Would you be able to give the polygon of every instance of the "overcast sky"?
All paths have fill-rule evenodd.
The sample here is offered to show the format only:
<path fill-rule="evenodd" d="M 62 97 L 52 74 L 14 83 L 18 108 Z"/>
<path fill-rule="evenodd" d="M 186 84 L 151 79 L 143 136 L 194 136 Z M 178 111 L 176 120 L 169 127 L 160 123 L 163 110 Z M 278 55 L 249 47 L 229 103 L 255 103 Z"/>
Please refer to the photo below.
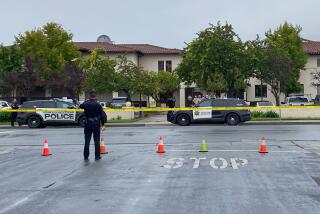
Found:
<path fill-rule="evenodd" d="M 100 34 L 108 34 L 115 43 L 146 43 L 174 48 L 184 48 L 184 42 L 190 42 L 198 31 L 207 27 L 209 23 L 215 23 L 219 21 L 231 23 L 242 40 L 254 39 L 256 34 L 264 35 L 266 30 L 275 28 L 285 21 L 300 25 L 303 29 L 302 36 L 307 39 L 320 40 L 320 0 L 89 0 L 0 0 L 0 43 L 7 44 L 12 44 L 14 40 L 14 35 L 43 25 L 48 22 L 56 22 L 62 25 L 64 29 L 74 34 L 74 41 L 95 41 Z"/>

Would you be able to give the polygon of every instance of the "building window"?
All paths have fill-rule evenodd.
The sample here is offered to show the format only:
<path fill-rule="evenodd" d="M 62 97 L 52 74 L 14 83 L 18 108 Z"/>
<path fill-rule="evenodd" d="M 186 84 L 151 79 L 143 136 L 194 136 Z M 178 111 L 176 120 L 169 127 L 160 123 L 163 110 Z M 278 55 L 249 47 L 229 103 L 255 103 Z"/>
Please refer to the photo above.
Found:
<path fill-rule="evenodd" d="M 261 94 L 261 85 L 255 85 L 255 97 L 258 98 L 265 97 L 266 99 L 267 95 L 267 85 L 262 85 L 262 97 Z"/>
<path fill-rule="evenodd" d="M 169 60 L 167 61 L 166 62 L 166 71 L 168 72 L 172 72 L 172 62 L 173 61 Z"/>
<path fill-rule="evenodd" d="M 320 67 L 320 58 L 317 58 L 317 67 Z"/>
<path fill-rule="evenodd" d="M 158 71 L 164 71 L 164 61 L 158 61 Z"/>

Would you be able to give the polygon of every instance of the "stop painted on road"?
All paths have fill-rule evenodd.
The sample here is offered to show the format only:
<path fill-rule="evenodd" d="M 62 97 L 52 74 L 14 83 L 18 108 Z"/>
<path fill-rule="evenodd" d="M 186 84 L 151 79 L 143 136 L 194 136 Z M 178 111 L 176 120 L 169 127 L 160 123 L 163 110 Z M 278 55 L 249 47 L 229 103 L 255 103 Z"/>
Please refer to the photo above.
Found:
<path fill-rule="evenodd" d="M 211 158 L 209 164 L 213 169 L 224 169 L 228 167 L 229 163 L 232 168 L 236 170 L 247 165 L 248 164 L 248 160 L 247 159 L 239 158 L 233 158 L 227 159 L 219 157 L 220 158 Z M 163 166 L 165 168 L 170 169 L 174 169 L 181 168 L 184 164 L 187 161 L 183 158 L 169 158 Z M 193 169 L 196 169 L 200 167 L 200 162 L 208 159 L 205 157 L 191 157 L 189 161 L 193 161 Z"/>

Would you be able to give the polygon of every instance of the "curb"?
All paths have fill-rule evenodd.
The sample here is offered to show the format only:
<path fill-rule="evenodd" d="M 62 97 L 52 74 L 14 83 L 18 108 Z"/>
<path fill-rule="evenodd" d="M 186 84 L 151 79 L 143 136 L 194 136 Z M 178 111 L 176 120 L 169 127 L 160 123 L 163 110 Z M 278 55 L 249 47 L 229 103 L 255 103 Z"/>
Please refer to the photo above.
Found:
<path fill-rule="evenodd" d="M 283 121 L 251 121 L 240 124 L 240 126 L 245 126 L 264 125 L 320 125 L 320 120 L 310 121 L 299 121 L 295 120 L 289 121 L 281 120 Z M 175 124 L 169 123 L 109 123 L 111 124 L 106 123 L 107 127 L 148 127 L 169 126 L 176 126 L 180 127 L 181 126 Z M 29 129 L 26 125 L 19 127 L 18 126 L 12 127 L 9 125 L 0 125 L 0 129 Z M 212 124 L 205 123 L 201 124 L 202 123 L 198 123 L 194 124 L 191 124 L 191 126 L 229 126 L 225 124 L 216 124 L 212 123 Z M 48 126 L 48 128 L 58 128 L 56 129 L 63 128 L 82 128 L 78 126 L 69 125 L 71 126 L 66 126 L 60 125 L 62 126 Z"/>
<path fill-rule="evenodd" d="M 308 121 L 300 120 L 302 121 L 296 120 L 284 120 L 280 121 L 250 121 L 243 124 L 244 125 L 320 125 L 320 120 Z"/>

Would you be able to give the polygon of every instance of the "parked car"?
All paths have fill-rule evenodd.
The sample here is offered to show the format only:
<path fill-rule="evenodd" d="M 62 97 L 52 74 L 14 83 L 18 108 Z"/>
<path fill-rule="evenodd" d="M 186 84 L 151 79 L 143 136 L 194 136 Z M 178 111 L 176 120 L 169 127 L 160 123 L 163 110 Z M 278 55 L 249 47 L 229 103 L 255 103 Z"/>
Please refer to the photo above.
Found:
<path fill-rule="evenodd" d="M 310 101 L 307 97 L 293 96 L 295 97 L 287 97 L 285 102 L 282 102 L 281 104 L 289 106 L 302 106 L 313 105 L 314 103 Z"/>
<path fill-rule="evenodd" d="M 38 128 L 45 127 L 48 125 L 64 125 L 73 124 L 83 126 L 85 125 L 86 118 L 83 112 L 70 112 L 64 111 L 58 112 L 55 111 L 51 112 L 41 110 L 43 109 L 53 109 L 51 110 L 58 109 L 74 109 L 78 108 L 71 103 L 60 100 L 55 99 L 53 100 L 39 100 L 24 102 L 21 106 L 20 110 L 27 109 L 35 109 L 35 112 L 19 112 L 17 116 L 17 121 L 19 125 L 27 124 L 31 128 Z M 107 114 L 103 115 L 107 118 Z"/>
<path fill-rule="evenodd" d="M 254 102 L 250 102 L 250 106 L 253 107 L 263 107 L 274 106 L 274 104 L 272 102 L 268 101 L 252 101 Z"/>
<path fill-rule="evenodd" d="M 187 126 L 193 123 L 198 121 L 212 123 L 212 122 L 221 123 L 226 123 L 229 125 L 237 125 L 241 122 L 249 121 L 251 119 L 251 115 L 249 110 L 236 110 L 238 109 L 230 110 L 210 110 L 205 109 L 203 110 L 177 111 L 169 111 L 167 114 L 167 119 L 169 122 L 183 126 Z M 248 106 L 244 100 L 238 99 L 205 99 L 200 102 L 196 107 L 200 108 L 205 107 L 243 107 Z"/>
<path fill-rule="evenodd" d="M 11 109 L 11 105 L 6 101 L 1 100 L 0 103 L 0 109 L 3 110 L 7 109 Z"/>
<path fill-rule="evenodd" d="M 319 105 L 320 105 L 320 95 L 316 95 L 316 96 L 314 100 L 314 104 Z"/>
<path fill-rule="evenodd" d="M 103 108 L 105 108 L 110 107 L 110 103 L 106 102 L 99 102 Z"/>
<path fill-rule="evenodd" d="M 112 108 L 116 108 L 129 107 L 131 106 L 131 103 L 127 97 L 116 97 L 118 98 L 113 98 L 110 104 L 111 109 Z"/>

